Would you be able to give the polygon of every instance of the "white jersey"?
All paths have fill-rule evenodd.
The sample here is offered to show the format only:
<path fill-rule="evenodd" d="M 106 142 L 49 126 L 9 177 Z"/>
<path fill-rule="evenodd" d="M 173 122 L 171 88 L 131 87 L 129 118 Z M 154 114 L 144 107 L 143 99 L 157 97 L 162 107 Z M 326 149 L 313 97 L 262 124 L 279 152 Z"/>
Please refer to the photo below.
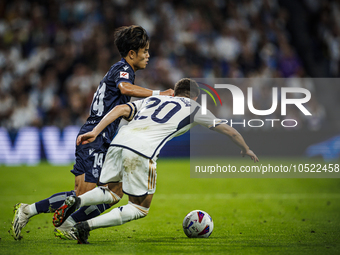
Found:
<path fill-rule="evenodd" d="M 162 147 L 172 138 L 183 134 L 196 124 L 199 124 L 209 128 L 213 126 L 214 119 L 217 119 L 211 112 L 207 110 L 207 114 L 201 115 L 201 106 L 195 101 L 185 97 L 157 96 L 152 96 L 141 100 L 131 102 L 127 104 L 131 109 L 130 115 L 127 119 L 131 121 L 126 125 L 121 128 L 116 136 L 111 142 L 111 146 L 116 146 L 126 148 L 147 158 L 156 160 Z"/>

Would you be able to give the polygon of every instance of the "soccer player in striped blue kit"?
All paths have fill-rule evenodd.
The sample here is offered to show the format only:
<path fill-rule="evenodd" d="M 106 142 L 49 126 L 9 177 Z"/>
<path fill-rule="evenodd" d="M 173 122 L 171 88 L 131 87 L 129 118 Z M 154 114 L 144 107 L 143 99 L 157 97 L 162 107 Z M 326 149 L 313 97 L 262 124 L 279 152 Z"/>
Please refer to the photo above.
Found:
<path fill-rule="evenodd" d="M 131 97 L 146 97 L 154 95 L 173 95 L 173 90 L 171 89 L 161 92 L 157 90 L 153 91 L 136 85 L 134 85 L 135 75 L 135 71 L 144 69 L 148 63 L 149 59 L 149 38 L 146 31 L 140 26 L 134 26 L 120 27 L 115 32 L 115 44 L 122 58 L 110 68 L 102 80 L 93 98 L 90 111 L 90 115 L 85 123 L 80 130 L 78 136 L 92 130 L 111 109 L 118 105 L 128 103 Z M 103 130 L 94 143 L 76 146 L 76 163 L 71 171 L 75 176 L 75 186 L 74 190 L 55 194 L 48 198 L 32 204 L 28 204 L 20 203 L 15 206 L 12 227 L 12 234 L 15 240 L 20 239 L 20 234 L 22 229 L 27 223 L 30 218 L 40 213 L 46 213 L 53 212 L 62 205 L 67 197 L 71 195 L 80 195 L 96 187 L 101 171 L 105 156 L 111 141 L 117 131 L 121 118 L 118 118 Z M 55 230 L 55 235 L 62 238 L 75 239 L 68 234 L 74 223 L 95 217 L 110 207 L 111 206 L 107 204 L 83 207 L 71 216 L 68 221 Z"/>
<path fill-rule="evenodd" d="M 258 158 L 250 149 L 240 134 L 233 128 L 219 120 L 208 110 L 206 114 L 202 114 L 201 107 L 196 101 L 199 94 L 199 88 L 195 81 L 185 78 L 176 83 L 174 97 L 164 96 L 154 96 L 116 107 L 108 113 L 92 131 L 77 137 L 77 144 L 88 144 L 94 142 L 105 127 L 118 118 L 122 116 L 131 122 L 127 125 L 121 128 L 116 136 L 112 141 L 104 163 L 100 181 L 104 183 L 108 183 L 108 187 L 98 187 L 78 197 L 70 196 L 62 207 L 56 210 L 54 217 L 55 226 L 66 220 L 70 214 L 80 206 L 91 205 L 99 203 L 115 203 L 126 193 L 129 197 L 129 204 L 114 209 L 107 213 L 95 218 L 75 224 L 71 232 L 77 239 L 79 243 L 86 244 L 88 239 L 89 231 L 99 228 L 115 226 L 147 216 L 156 187 L 156 161 L 161 149 L 169 140 L 186 132 L 195 125 L 199 124 L 228 136 L 234 143 L 240 147 L 242 156 L 249 156 L 254 162 L 258 162 Z M 218 124 L 214 125 L 215 119 Z"/>

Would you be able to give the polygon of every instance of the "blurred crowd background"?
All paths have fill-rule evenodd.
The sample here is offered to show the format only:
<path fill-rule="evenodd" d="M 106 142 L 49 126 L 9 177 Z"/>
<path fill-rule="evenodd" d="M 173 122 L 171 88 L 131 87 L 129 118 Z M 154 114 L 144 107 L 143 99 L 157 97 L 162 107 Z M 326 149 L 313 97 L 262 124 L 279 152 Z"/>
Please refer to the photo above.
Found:
<path fill-rule="evenodd" d="M 153 0 L 143 1 L 121 0 L 1 0 L 0 5 L 0 126 L 13 131 L 25 126 L 42 126 L 51 125 L 63 128 L 70 125 L 82 125 L 88 116 L 90 104 L 99 82 L 112 65 L 121 58 L 114 44 L 113 31 L 120 26 L 136 24 L 143 26 L 151 37 L 149 64 L 145 70 L 137 72 L 135 83 L 152 89 L 163 89 L 172 88 L 175 82 L 183 77 L 200 78 L 306 78 L 304 83 L 296 79 L 289 86 L 307 87 L 314 94 L 309 107 L 316 119 L 312 121 L 302 120 L 302 127 L 319 131 L 334 116 L 324 106 L 318 92 L 324 88 L 315 85 L 309 78 L 318 77 L 338 78 L 340 74 L 339 66 L 340 56 L 340 1 L 320 0 L 281 1 L 273 0 L 209 0 Z M 259 92 L 254 99 L 254 105 L 267 110 L 271 104 L 271 85 L 259 84 Z M 329 103 L 338 106 L 340 95 L 339 87 L 333 86 L 332 97 Z M 219 111 L 226 116 L 231 109 L 226 108 Z M 289 112 L 291 117 L 299 113 Z"/>

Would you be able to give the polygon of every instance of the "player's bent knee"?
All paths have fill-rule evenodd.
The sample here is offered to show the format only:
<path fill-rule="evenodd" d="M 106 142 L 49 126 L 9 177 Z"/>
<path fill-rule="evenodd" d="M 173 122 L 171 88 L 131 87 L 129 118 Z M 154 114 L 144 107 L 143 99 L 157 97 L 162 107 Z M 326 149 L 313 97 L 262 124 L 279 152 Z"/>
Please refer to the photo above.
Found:
<path fill-rule="evenodd" d="M 122 190 L 122 183 L 120 182 L 116 183 L 109 183 L 108 186 L 109 189 L 121 198 L 122 198 L 124 194 Z"/>

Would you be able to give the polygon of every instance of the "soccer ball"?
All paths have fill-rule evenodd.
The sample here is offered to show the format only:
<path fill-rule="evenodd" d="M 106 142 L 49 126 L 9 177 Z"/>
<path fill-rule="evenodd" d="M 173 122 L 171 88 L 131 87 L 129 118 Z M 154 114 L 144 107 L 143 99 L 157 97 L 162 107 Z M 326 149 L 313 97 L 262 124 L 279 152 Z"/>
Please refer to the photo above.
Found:
<path fill-rule="evenodd" d="M 196 210 L 192 211 L 186 215 L 183 221 L 183 229 L 185 234 L 190 238 L 206 238 L 210 236 L 213 230 L 214 225 L 212 219 L 209 214 L 201 210 Z"/>

